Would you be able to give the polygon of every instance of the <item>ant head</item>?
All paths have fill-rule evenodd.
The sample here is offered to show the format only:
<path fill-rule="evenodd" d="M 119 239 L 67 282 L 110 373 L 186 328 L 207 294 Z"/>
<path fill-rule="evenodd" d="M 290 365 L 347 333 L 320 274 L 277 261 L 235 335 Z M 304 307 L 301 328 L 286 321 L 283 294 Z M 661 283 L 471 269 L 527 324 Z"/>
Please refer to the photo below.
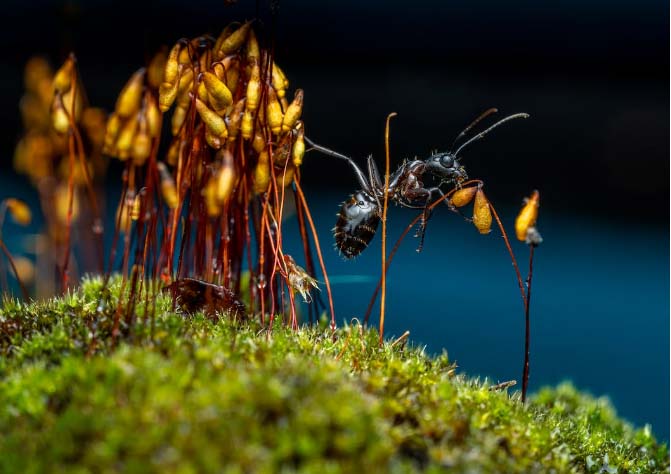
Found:
<path fill-rule="evenodd" d="M 450 152 L 443 152 L 441 153 L 436 153 L 429 157 L 425 162 L 428 169 L 431 173 L 444 181 L 453 182 L 460 182 L 468 178 L 464 169 L 460 164 L 454 153 Z"/>

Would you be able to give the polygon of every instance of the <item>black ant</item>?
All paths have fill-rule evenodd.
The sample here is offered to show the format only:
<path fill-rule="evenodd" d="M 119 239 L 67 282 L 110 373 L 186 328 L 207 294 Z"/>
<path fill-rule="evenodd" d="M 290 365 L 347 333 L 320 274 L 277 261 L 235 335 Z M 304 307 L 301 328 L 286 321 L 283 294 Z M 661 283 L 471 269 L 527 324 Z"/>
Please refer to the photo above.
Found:
<path fill-rule="evenodd" d="M 425 160 L 405 160 L 389 178 L 388 197 L 403 208 L 423 209 L 425 214 L 420 225 L 421 239 L 418 251 L 421 250 L 428 214 L 427 210 L 435 194 L 441 196 L 445 195 L 439 186 L 443 184 L 458 186 L 468 178 L 465 170 L 458 160 L 459 153 L 468 145 L 482 138 L 498 126 L 513 119 L 529 117 L 527 113 L 517 113 L 504 118 L 460 145 L 455 151 L 437 152 Z M 305 141 L 314 149 L 328 155 L 345 160 L 352 166 L 361 188 L 342 204 L 336 224 L 333 230 L 337 247 L 347 260 L 355 257 L 365 250 L 374 236 L 381 218 L 382 201 L 384 197 L 384 185 L 372 156 L 367 157 L 367 176 L 351 158 L 316 144 L 306 137 Z M 451 148 L 485 117 L 497 112 L 496 108 L 491 108 L 480 115 L 455 138 Z M 426 188 L 422 180 L 426 173 L 441 181 L 437 186 Z M 452 206 L 446 202 L 452 211 L 459 212 Z"/>

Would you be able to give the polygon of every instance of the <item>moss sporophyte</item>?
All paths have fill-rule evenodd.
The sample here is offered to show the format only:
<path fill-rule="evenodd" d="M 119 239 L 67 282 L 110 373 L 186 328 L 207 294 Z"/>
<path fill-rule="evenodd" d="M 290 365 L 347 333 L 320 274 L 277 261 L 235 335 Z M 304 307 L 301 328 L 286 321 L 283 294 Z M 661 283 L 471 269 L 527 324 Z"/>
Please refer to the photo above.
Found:
<path fill-rule="evenodd" d="M 261 32 L 260 21 L 227 25 L 218 37 L 183 38 L 159 52 L 122 87 L 111 115 L 89 105 L 74 53 L 55 72 L 43 58 L 27 63 L 21 110 L 25 133 L 16 148 L 13 166 L 37 188 L 44 228 L 38 239 L 37 267 L 51 270 L 39 278 L 28 260 L 13 256 L 1 236 L 6 212 L 20 225 L 30 224 L 32 212 L 24 202 L 11 197 L 0 203 L 0 248 L 27 301 L 32 288 L 38 302 L 21 303 L 6 296 L 0 311 L 0 472 L 95 471 L 103 467 L 122 472 L 404 472 L 449 470 L 459 472 L 659 472 L 669 467 L 667 447 L 657 443 L 647 427 L 638 431 L 616 417 L 609 401 L 582 394 L 569 385 L 542 390 L 526 403 L 529 373 L 531 290 L 534 250 L 542 240 L 536 227 L 539 193 L 534 191 L 516 220 L 515 235 L 530 246 L 529 272 L 525 281 L 502 221 L 479 179 L 469 179 L 457 158 L 462 149 L 505 122 L 529 115 L 514 113 L 467 139 L 470 130 L 497 110 L 489 108 L 457 136 L 458 149 L 404 162 L 391 172 L 390 113 L 385 126 L 385 169 L 381 177 L 371 156 L 365 173 L 352 159 L 312 142 L 301 116 L 308 91 L 294 90 Z M 514 381 L 495 384 L 459 375 L 445 353 L 435 358 L 409 343 L 409 332 L 390 342 L 384 338 L 387 272 L 404 237 L 417 225 L 420 251 L 430 216 L 442 204 L 486 235 L 498 227 L 513 265 L 527 323 L 521 394 L 508 392 Z M 312 149 L 349 161 L 362 188 L 343 204 L 335 232 L 336 244 L 346 257 L 355 257 L 367 247 L 381 222 L 382 244 L 380 278 L 363 320 L 338 328 L 333 297 L 316 227 L 300 178 L 305 154 Z M 121 188 L 107 255 L 103 243 L 103 210 L 99 204 L 110 156 L 122 163 Z M 387 253 L 387 212 L 390 202 L 419 211 Z M 290 197 L 294 205 L 300 239 L 299 252 L 290 256 L 284 243 Z M 379 292 L 380 297 L 379 331 L 367 324 Z M 308 304 L 308 316 L 302 320 L 296 295 Z M 6 267 L 0 267 L 0 284 L 7 289 Z M 77 282 L 87 270 L 101 276 Z M 461 214 L 472 203 L 471 217 Z"/>

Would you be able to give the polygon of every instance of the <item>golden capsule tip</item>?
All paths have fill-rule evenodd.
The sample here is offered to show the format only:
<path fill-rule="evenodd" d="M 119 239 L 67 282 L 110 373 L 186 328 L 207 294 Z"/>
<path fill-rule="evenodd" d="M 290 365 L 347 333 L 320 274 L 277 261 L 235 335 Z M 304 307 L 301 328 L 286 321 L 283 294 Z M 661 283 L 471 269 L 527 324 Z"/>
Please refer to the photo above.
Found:
<path fill-rule="evenodd" d="M 529 198 L 525 199 L 524 204 L 517 217 L 515 223 L 515 231 L 517 240 L 536 245 L 543 241 L 535 227 L 538 215 L 538 211 L 540 200 L 540 195 L 538 191 L 534 190 Z"/>

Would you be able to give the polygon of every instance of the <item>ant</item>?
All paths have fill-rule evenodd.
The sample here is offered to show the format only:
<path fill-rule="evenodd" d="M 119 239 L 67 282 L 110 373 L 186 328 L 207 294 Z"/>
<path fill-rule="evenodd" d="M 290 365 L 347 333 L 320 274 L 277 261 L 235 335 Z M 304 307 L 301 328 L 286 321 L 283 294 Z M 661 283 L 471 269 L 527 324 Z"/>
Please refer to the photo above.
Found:
<path fill-rule="evenodd" d="M 454 151 L 436 152 L 426 159 L 405 160 L 389 178 L 388 197 L 402 207 L 425 210 L 420 225 L 421 239 L 418 251 L 422 248 L 426 223 L 429 217 L 427 209 L 435 195 L 444 196 L 440 186 L 446 184 L 458 187 L 468 178 L 465 170 L 458 160 L 459 153 L 470 144 L 481 139 L 491 131 L 504 123 L 514 119 L 530 117 L 525 113 L 518 113 L 506 117 L 469 139 Z M 336 224 L 333 230 L 337 247 L 346 260 L 357 256 L 365 250 L 374 236 L 381 218 L 382 201 L 385 193 L 384 185 L 372 156 L 367 157 L 367 176 L 352 158 L 316 144 L 305 136 L 305 141 L 315 150 L 330 156 L 346 160 L 352 167 L 361 188 L 342 204 Z M 486 117 L 498 111 L 494 108 L 490 108 L 475 119 L 453 141 L 451 149 L 476 125 Z M 439 180 L 438 186 L 425 187 L 423 181 L 425 173 Z M 450 209 L 455 212 L 459 211 L 448 202 Z"/>

